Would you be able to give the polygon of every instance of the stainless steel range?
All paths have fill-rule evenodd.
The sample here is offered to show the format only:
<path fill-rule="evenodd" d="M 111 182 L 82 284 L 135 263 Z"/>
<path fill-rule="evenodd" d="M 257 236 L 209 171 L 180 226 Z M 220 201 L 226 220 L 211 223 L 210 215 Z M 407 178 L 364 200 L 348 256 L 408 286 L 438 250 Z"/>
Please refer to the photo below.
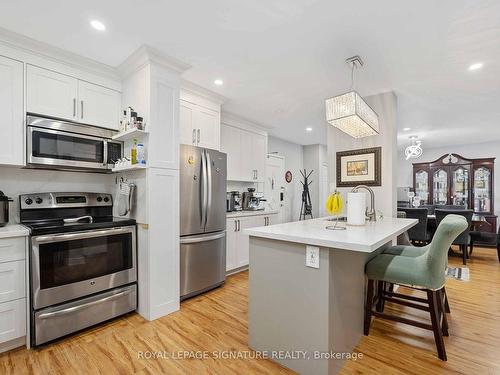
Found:
<path fill-rule="evenodd" d="M 137 288 L 136 223 L 133 219 L 116 218 L 112 216 L 113 206 L 111 195 L 96 193 L 34 193 L 20 196 L 20 215 L 22 223 L 31 229 L 30 268 L 30 290 L 31 302 L 30 321 L 32 346 L 36 346 L 134 310 L 137 306 Z"/>

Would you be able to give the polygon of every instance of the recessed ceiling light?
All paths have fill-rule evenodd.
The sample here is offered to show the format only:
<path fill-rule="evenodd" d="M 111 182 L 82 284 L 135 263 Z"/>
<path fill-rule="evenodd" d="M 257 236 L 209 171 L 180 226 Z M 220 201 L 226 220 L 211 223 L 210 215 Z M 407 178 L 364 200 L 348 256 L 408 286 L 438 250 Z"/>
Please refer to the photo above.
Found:
<path fill-rule="evenodd" d="M 308 132 L 312 132 L 313 128 L 312 130 L 312 127 L 307 127 L 305 130 Z"/>
<path fill-rule="evenodd" d="M 220 79 L 215 79 L 214 82 L 215 85 L 219 86 L 223 85 L 223 81 Z"/>
<path fill-rule="evenodd" d="M 408 127 L 406 127 L 402 129 L 404 130 L 402 131 L 408 131 L 412 129 Z"/>
<path fill-rule="evenodd" d="M 469 69 L 471 71 L 473 71 L 481 69 L 483 67 L 483 63 L 475 63 L 471 65 L 470 64 Z"/>
<path fill-rule="evenodd" d="M 92 20 L 91 22 L 90 20 L 90 25 L 95 29 L 99 31 L 104 31 L 106 30 L 106 26 L 101 22 L 97 20 Z"/>

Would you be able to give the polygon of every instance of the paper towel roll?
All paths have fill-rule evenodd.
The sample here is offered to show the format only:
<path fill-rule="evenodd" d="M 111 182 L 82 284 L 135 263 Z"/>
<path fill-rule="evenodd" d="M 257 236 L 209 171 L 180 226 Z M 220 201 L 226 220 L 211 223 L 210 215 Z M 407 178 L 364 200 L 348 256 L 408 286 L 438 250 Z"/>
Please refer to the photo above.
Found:
<path fill-rule="evenodd" d="M 347 225 L 365 225 L 366 198 L 366 194 L 363 192 L 359 192 L 355 193 L 353 192 L 349 192 L 347 198 Z"/>

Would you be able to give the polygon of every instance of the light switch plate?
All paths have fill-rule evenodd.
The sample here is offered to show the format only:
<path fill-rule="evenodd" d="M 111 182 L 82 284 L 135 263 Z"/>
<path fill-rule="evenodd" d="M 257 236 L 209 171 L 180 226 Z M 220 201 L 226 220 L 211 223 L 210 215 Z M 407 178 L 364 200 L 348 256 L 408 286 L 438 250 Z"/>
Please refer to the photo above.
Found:
<path fill-rule="evenodd" d="M 306 266 L 319 269 L 320 264 L 319 253 L 320 250 L 319 247 L 306 245 Z"/>

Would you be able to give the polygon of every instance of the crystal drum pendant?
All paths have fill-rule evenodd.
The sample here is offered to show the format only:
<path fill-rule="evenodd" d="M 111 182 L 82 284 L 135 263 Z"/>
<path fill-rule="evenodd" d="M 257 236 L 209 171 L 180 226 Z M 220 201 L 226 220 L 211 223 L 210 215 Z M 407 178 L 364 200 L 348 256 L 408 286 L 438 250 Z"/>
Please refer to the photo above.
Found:
<path fill-rule="evenodd" d="M 352 91 L 330 98 L 326 100 L 326 119 L 329 124 L 339 129 L 354 138 L 360 138 L 379 134 L 379 125 L 378 116 L 374 110 L 370 107 L 356 91 Z M 354 86 L 354 71 L 355 67 L 364 65 L 359 55 L 346 60 L 347 63 L 352 64 L 352 86 Z"/>

